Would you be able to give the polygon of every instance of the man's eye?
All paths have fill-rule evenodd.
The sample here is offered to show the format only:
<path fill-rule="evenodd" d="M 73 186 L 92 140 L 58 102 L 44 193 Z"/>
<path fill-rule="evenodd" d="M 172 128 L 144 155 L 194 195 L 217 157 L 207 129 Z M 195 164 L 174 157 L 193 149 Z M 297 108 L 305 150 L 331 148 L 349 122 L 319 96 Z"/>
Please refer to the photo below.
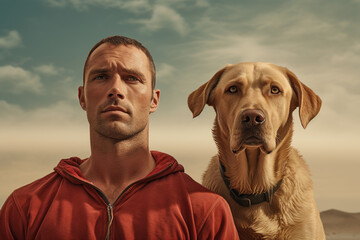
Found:
<path fill-rule="evenodd" d="M 134 76 L 128 76 L 127 79 L 128 81 L 137 82 L 135 81 L 140 81 L 139 78 L 138 78 Z"/>
<path fill-rule="evenodd" d="M 105 79 L 105 76 L 103 75 L 97 75 L 99 76 L 95 76 L 94 79 L 95 80 L 101 80 Z"/>

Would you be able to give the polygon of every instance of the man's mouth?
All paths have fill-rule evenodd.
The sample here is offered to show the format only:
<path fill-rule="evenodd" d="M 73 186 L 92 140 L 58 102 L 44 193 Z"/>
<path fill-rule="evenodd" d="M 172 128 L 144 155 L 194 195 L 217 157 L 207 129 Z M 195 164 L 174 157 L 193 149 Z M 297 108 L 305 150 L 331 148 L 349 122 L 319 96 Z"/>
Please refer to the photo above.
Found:
<path fill-rule="evenodd" d="M 112 105 L 107 107 L 102 111 L 102 113 L 109 112 L 120 112 L 118 111 L 126 113 L 128 112 L 123 108 L 119 106 Z"/>

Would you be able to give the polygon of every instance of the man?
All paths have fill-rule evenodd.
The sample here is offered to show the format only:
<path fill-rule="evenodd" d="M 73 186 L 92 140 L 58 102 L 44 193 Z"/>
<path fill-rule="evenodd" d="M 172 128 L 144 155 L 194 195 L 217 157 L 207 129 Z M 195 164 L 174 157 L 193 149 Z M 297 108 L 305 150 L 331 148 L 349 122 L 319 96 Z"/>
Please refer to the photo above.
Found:
<path fill-rule="evenodd" d="M 51 174 L 13 192 L 2 207 L 0 214 L 0 239 L 183 239 L 238 239 L 237 234 L 228 205 L 222 198 L 199 185 L 183 172 L 183 167 L 177 163 L 175 159 L 166 154 L 149 150 L 149 115 L 157 110 L 159 102 L 160 91 L 155 88 L 155 67 L 151 56 L 147 49 L 135 40 L 119 36 L 114 36 L 102 40 L 93 47 L 88 56 L 84 66 L 83 85 L 77 90 L 81 108 L 86 111 L 90 129 L 91 156 L 83 160 L 75 157 L 62 160 Z"/>

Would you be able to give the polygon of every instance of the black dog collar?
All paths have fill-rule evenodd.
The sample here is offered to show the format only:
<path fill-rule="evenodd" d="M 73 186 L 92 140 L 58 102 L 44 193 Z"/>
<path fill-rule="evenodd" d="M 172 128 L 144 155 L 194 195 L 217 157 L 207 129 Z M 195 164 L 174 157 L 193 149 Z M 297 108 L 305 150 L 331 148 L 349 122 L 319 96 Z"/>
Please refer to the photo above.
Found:
<path fill-rule="evenodd" d="M 276 186 L 271 188 L 267 191 L 259 194 L 240 194 L 237 190 L 233 189 L 230 188 L 230 181 L 225 175 L 225 168 L 221 162 L 219 160 L 220 172 L 222 177 L 226 185 L 230 192 L 231 197 L 240 205 L 244 207 L 249 207 L 253 205 L 261 203 L 266 201 L 270 203 L 275 192 L 279 189 L 282 182 L 282 180 L 279 181 Z"/>

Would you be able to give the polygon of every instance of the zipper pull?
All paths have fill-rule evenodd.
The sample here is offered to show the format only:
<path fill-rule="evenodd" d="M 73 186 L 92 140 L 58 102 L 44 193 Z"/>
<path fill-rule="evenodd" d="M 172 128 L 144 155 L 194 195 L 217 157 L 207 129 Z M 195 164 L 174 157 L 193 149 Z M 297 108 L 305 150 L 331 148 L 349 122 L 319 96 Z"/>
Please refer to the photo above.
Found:
<path fill-rule="evenodd" d="M 113 207 L 111 203 L 109 203 L 107 207 L 107 213 L 108 217 L 107 230 L 106 238 L 104 239 L 109 240 L 110 238 L 110 231 L 113 220 Z"/>
<path fill-rule="evenodd" d="M 112 204 L 110 202 L 107 207 L 108 213 L 111 213 L 113 208 Z"/>

